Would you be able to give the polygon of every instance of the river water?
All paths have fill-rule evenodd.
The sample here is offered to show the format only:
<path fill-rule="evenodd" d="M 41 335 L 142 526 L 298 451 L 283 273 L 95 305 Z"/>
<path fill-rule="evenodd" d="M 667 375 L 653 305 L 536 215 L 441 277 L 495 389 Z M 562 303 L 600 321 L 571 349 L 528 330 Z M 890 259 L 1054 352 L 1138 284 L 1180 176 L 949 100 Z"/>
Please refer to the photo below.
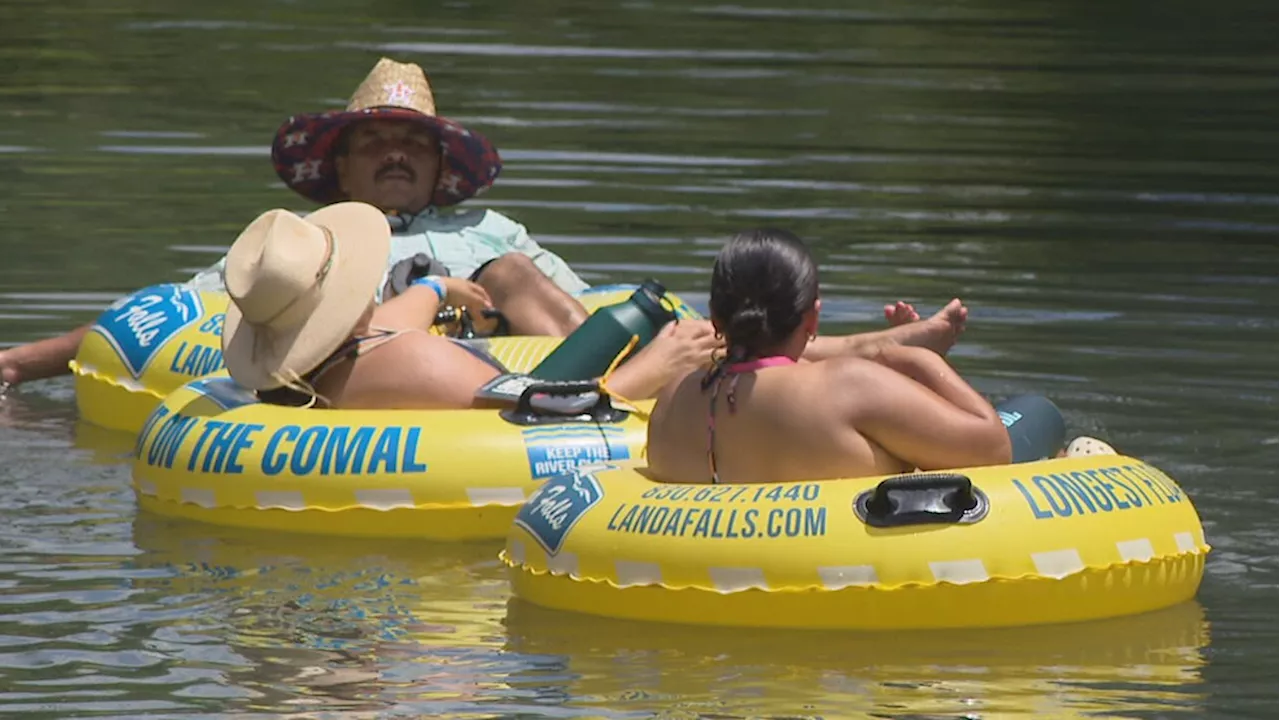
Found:
<path fill-rule="evenodd" d="M 507 169 L 484 202 L 520 220 L 593 282 L 633 281 L 650 274 L 704 307 L 710 257 L 733 230 L 763 223 L 788 227 L 810 241 L 822 264 L 826 331 L 875 328 L 883 301 L 904 298 L 931 310 L 957 295 L 971 305 L 971 327 L 953 356 L 958 368 L 992 396 L 1041 391 L 1064 408 L 1073 431 L 1097 435 L 1175 476 L 1199 508 L 1212 549 L 1198 600 L 1162 613 L 1106 623 L 982 633 L 770 633 L 626 624 L 543 611 L 511 601 L 493 544 L 442 545 L 333 542 L 176 524 L 137 512 L 124 459 L 131 440 L 78 423 L 67 378 L 24 386 L 0 406 L 0 712 L 32 717 L 369 716 L 693 718 L 1110 716 L 1275 717 L 1277 679 L 1277 378 L 1276 11 L 1244 0 L 1140 2 L 797 0 L 512 3 L 373 0 L 354 11 L 338 0 L 229 0 L 184 8 L 152 0 L 0 1 L 0 344 L 23 343 L 87 321 L 123 291 L 185 276 L 213 261 L 252 217 L 268 207 L 308 208 L 277 181 L 266 157 L 272 131 L 288 114 L 339 106 L 381 54 L 422 63 L 432 75 L 441 111 L 489 134 L 502 150 Z"/>

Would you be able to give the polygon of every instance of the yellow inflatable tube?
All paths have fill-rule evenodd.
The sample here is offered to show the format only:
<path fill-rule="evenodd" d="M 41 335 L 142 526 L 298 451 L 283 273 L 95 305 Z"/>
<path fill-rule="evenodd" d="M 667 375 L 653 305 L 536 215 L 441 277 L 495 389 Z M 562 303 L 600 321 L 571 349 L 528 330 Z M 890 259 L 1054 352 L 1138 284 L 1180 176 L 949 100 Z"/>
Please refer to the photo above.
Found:
<path fill-rule="evenodd" d="M 222 370 L 221 333 L 228 296 L 223 292 L 195 291 L 174 283 L 147 287 L 121 299 L 104 311 L 82 342 L 70 366 L 74 374 L 77 405 L 83 420 L 108 429 L 137 432 L 161 399 L 189 381 Z M 554 348 L 558 338 L 511 337 L 476 342 L 512 372 L 527 372 Z M 627 299 L 637 285 L 607 285 L 588 289 L 577 296 L 588 312 Z M 701 315 L 673 293 L 666 295 L 680 318 L 697 318 Z"/>
<path fill-rule="evenodd" d="M 1111 455 L 903 476 L 765 485 L 683 485 L 654 483 L 637 468 L 584 469 L 547 481 L 518 513 L 502 554 L 517 596 L 539 606 L 622 618 L 702 624 L 794 628 L 898 629 L 1015 626 L 1109 618 L 1167 607 L 1194 597 L 1202 577 L 1207 547 L 1198 515 L 1184 492 L 1165 473 L 1137 459 Z"/>
<path fill-rule="evenodd" d="M 520 505 L 543 480 L 583 465 L 607 462 L 626 464 L 640 460 L 647 424 L 630 413 L 603 408 L 601 414 L 550 418 L 494 410 L 378 411 L 302 409 L 264 404 L 225 377 L 212 376 L 191 382 L 174 392 L 155 410 L 139 433 L 132 470 L 134 492 L 143 511 L 219 525 L 343 536 L 463 540 L 502 538 Z"/>

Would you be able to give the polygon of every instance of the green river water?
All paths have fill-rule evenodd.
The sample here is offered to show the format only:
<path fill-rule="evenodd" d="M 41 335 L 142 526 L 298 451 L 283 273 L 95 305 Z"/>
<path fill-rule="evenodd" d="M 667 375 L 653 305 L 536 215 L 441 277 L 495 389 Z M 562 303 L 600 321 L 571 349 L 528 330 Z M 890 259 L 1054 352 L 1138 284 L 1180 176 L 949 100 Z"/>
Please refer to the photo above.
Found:
<path fill-rule="evenodd" d="M 984 393 L 1046 393 L 1065 410 L 1072 431 L 1096 435 L 1174 476 L 1194 501 L 1213 549 L 1197 601 L 1159 613 L 1102 623 L 996 632 L 863 634 L 732 631 L 613 622 L 546 611 L 512 601 L 494 544 L 364 543 L 228 531 L 162 520 L 137 511 L 125 458 L 131 440 L 78 423 L 69 378 L 23 385 L 0 406 L 0 713 L 32 718 L 236 716 L 240 717 L 717 718 L 1276 717 L 1277 677 L 1277 377 L 1276 10 L 1243 0 L 1143 2 L 796 0 L 585 2 L 246 0 L 182 4 L 152 0 L 0 0 L 0 346 L 26 342 L 88 321 L 116 296 L 147 284 L 182 279 L 213 261 L 250 219 L 268 207 L 309 208 L 277 181 L 267 158 L 271 134 L 288 114 L 340 106 L 381 54 L 422 63 L 432 75 L 440 111 L 490 135 L 507 166 L 485 203 L 515 217 L 595 284 L 653 276 L 704 309 L 711 256 L 733 231 L 758 224 L 784 225 L 810 241 L 822 265 L 825 329 L 875 328 L 883 301 L 906 298 L 931 311 L 955 295 L 969 302 L 972 320 L 953 361 Z"/>

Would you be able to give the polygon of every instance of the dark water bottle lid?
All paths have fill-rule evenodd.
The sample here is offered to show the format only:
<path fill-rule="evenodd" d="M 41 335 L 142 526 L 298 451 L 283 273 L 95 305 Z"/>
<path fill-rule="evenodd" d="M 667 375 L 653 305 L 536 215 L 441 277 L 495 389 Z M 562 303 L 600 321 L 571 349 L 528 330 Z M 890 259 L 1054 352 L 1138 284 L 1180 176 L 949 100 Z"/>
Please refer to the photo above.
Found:
<path fill-rule="evenodd" d="M 643 281 L 638 289 L 632 296 L 642 310 L 654 324 L 655 328 L 661 326 L 675 318 L 675 313 L 663 304 L 663 299 L 666 294 L 666 289 L 658 280 L 650 278 Z"/>

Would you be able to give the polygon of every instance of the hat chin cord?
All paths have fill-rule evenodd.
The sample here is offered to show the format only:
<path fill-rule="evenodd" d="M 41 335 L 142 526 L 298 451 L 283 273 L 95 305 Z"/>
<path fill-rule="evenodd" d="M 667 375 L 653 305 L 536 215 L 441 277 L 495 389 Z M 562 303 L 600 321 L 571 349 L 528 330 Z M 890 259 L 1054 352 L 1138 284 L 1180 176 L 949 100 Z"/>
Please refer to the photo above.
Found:
<path fill-rule="evenodd" d="M 326 407 L 332 407 L 331 401 L 326 397 L 322 395 L 308 382 L 291 369 L 287 369 L 288 377 L 278 372 L 272 373 L 271 377 L 285 387 L 300 394 L 308 396 L 309 399 L 305 405 L 299 406 L 303 409 L 311 409 L 321 403 Z"/>

